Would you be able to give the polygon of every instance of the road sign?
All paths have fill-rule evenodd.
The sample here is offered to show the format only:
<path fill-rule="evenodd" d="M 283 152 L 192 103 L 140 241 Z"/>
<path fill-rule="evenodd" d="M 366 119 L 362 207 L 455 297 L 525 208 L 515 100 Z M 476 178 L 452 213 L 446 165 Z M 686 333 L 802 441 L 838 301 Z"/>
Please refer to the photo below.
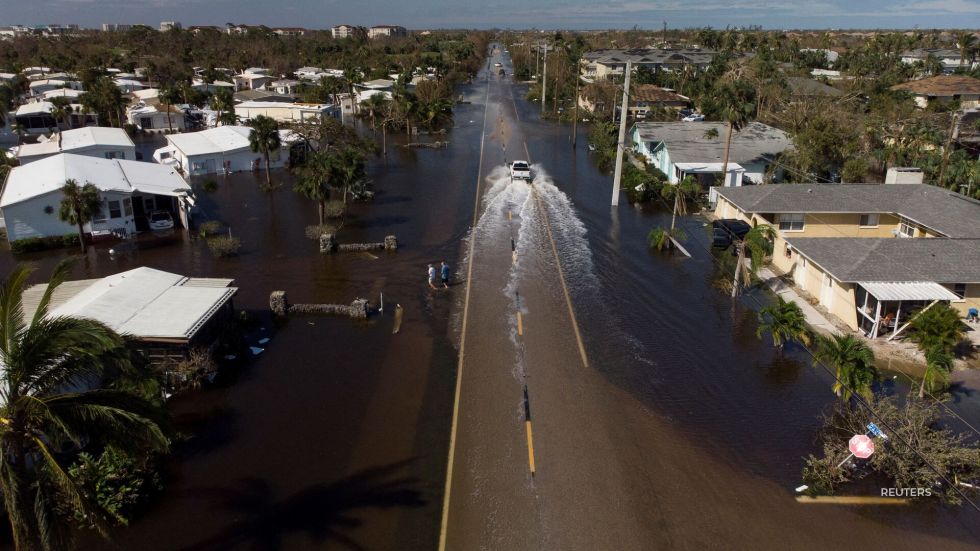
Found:
<path fill-rule="evenodd" d="M 863 459 L 870 457 L 875 451 L 873 440 L 866 435 L 862 434 L 858 434 L 853 436 L 849 441 L 849 451 L 856 457 Z"/>
<path fill-rule="evenodd" d="M 882 438 L 887 440 L 887 437 L 875 423 L 870 423 L 866 426 L 868 430 L 873 436 Z"/>

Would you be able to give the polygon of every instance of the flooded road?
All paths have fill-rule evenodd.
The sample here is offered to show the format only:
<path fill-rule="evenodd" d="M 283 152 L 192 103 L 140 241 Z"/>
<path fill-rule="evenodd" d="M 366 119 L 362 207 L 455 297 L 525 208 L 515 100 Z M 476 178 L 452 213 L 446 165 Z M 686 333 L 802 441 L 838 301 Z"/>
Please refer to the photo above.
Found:
<path fill-rule="evenodd" d="M 144 265 L 192 276 L 233 277 L 241 289 L 235 306 L 265 312 L 271 290 L 286 290 L 292 302 L 342 302 L 385 295 L 386 313 L 365 321 L 299 316 L 277 325 L 259 313 L 271 341 L 264 352 L 225 384 L 172 402 L 179 427 L 191 436 L 168 465 L 166 493 L 144 517 L 115 535 L 123 549 L 434 549 L 439 543 L 460 337 L 466 337 L 446 534 L 449 549 L 843 548 L 970 549 L 980 544 L 980 515 L 929 504 L 902 508 L 801 505 L 793 499 L 804 455 L 817 452 L 814 440 L 820 413 L 833 402 L 829 378 L 792 349 L 781 358 L 755 336 L 755 304 L 749 295 L 736 304 L 712 287 L 713 268 L 700 218 L 683 218 L 694 259 L 650 253 L 644 235 L 670 217 L 658 210 L 608 206 L 611 178 L 593 167 L 581 126 L 578 148 L 571 148 L 569 128 L 537 120 L 538 106 L 523 101 L 524 87 L 483 73 L 464 93 L 447 150 L 389 148 L 389 163 L 372 162 L 377 200 L 354 206 L 339 241 L 380 241 L 386 234 L 398 235 L 400 248 L 395 254 L 322 256 L 302 228 L 315 222 L 314 204 L 292 192 L 288 174 L 275 174 L 284 185 L 272 194 L 259 191 L 261 178 L 248 173 L 219 178 L 216 193 L 198 192 L 204 212 L 230 226 L 244 244 L 241 257 L 215 260 L 202 242 L 182 234 L 172 243 L 112 259 L 104 248 L 92 249 L 76 277 L 100 276 Z M 432 292 L 425 283 L 425 264 L 445 259 L 454 264 L 472 251 L 450 290 Z M 538 175 L 534 185 L 510 181 L 503 166 L 517 157 L 531 159 Z M 19 256 L 37 263 L 40 282 L 65 252 Z M 530 474 L 526 417 L 531 410 L 535 474 Z M 404 307 L 400 332 L 392 335 L 395 303 Z M 468 319 L 463 323 L 466 283 L 471 283 Z M 0 268 L 8 272 L 12 257 L 2 254 Z"/>
<path fill-rule="evenodd" d="M 473 293 L 468 304 L 470 323 L 461 327 L 466 340 L 444 541 L 448 549 L 529 549 L 772 548 L 819 549 L 851 547 L 971 549 L 980 543 L 980 516 L 967 507 L 953 511 L 931 503 L 906 507 L 840 507 L 796 503 L 792 489 L 799 485 L 802 458 L 817 451 L 814 441 L 821 413 L 834 402 L 830 376 L 812 367 L 802 350 L 779 356 L 755 335 L 755 308 L 771 299 L 756 290 L 734 303 L 712 286 L 714 267 L 702 218 L 684 218 L 694 259 L 651 253 L 644 240 L 651 226 L 669 222 L 668 214 L 625 205 L 609 208 L 610 178 L 595 171 L 582 138 L 573 150 L 568 127 L 538 121 L 538 107 L 521 100 L 526 88 L 495 78 L 488 83 L 489 113 L 483 199 L 474 239 Z M 530 159 L 538 173 L 533 185 L 510 181 L 500 168 L 515 158 Z M 512 268 L 509 239 L 515 239 L 518 261 Z M 954 402 L 953 409 L 972 417 L 971 408 Z M 970 401 L 971 389 L 961 388 L 958 402 Z M 570 295 L 573 314 L 565 307 Z"/>

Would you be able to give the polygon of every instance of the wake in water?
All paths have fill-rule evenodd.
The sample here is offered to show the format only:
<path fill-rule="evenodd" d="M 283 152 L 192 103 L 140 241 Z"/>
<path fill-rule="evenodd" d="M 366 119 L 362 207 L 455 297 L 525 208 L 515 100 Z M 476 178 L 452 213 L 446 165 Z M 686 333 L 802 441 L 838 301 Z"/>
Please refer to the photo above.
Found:
<path fill-rule="evenodd" d="M 587 324 L 583 329 L 583 337 L 588 343 L 589 356 L 603 356 L 603 361 L 597 367 L 610 362 L 639 362 L 650 366 L 655 365 L 646 353 L 639 339 L 621 329 L 614 330 L 614 342 L 588 342 L 588 324 L 601 322 L 606 328 L 606 336 L 610 327 L 622 328 L 622 324 L 605 304 L 587 237 L 587 230 L 570 199 L 555 183 L 541 165 L 533 165 L 534 181 L 511 180 L 508 168 L 504 166 L 494 168 L 486 178 L 487 188 L 481 203 L 481 212 L 476 225 L 467 236 L 466 255 L 460 265 L 460 278 L 464 277 L 469 261 L 469 239 L 477 239 L 474 248 L 480 254 L 510 239 L 516 250 L 515 261 L 511 266 L 502 292 L 513 303 L 513 311 L 530 314 L 520 294 L 522 286 L 533 280 L 552 276 L 556 267 L 551 242 L 552 238 L 577 316 Z M 525 376 L 515 315 L 507 318 L 516 356 L 513 375 L 519 379 Z M 463 297 L 461 293 L 456 311 L 461 313 Z M 457 314 L 454 325 L 458 332 L 461 314 Z M 563 300 L 555 305 L 564 313 Z M 541 262 L 528 262 L 532 256 Z M 610 356 L 615 356 L 627 355 L 615 360 Z"/>

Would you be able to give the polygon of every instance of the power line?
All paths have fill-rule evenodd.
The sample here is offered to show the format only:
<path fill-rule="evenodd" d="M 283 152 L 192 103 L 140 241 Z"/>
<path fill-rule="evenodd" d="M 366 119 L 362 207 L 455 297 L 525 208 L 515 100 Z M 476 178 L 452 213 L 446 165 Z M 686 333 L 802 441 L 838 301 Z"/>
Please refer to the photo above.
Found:
<path fill-rule="evenodd" d="M 942 472 L 905 438 L 901 437 L 897 431 L 878 414 L 866 400 L 845 382 L 837 377 L 836 373 L 832 370 L 804 343 L 799 343 L 804 350 L 809 354 L 813 363 L 819 366 L 827 373 L 843 388 L 847 389 L 854 399 L 863 407 L 885 428 L 917 456 L 927 466 L 934 472 L 966 502 L 980 513 L 980 507 L 963 493 L 958 486 L 949 480 Z M 701 248 L 705 250 L 714 263 L 714 255 L 698 239 L 694 239 Z M 745 295 L 752 299 L 760 308 L 765 308 L 755 295 Z M 729 229 L 724 229 L 737 239 L 734 233 Z M 661 202 L 667 203 L 661 198 Z"/>

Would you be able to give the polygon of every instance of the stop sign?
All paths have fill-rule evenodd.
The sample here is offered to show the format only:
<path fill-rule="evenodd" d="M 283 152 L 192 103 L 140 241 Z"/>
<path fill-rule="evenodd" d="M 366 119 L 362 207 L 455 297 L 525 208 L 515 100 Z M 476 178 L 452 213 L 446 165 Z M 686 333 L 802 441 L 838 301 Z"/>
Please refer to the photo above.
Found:
<path fill-rule="evenodd" d="M 875 449 L 872 439 L 863 434 L 859 434 L 852 437 L 849 441 L 849 450 L 856 458 L 866 459 L 874 453 Z"/>

